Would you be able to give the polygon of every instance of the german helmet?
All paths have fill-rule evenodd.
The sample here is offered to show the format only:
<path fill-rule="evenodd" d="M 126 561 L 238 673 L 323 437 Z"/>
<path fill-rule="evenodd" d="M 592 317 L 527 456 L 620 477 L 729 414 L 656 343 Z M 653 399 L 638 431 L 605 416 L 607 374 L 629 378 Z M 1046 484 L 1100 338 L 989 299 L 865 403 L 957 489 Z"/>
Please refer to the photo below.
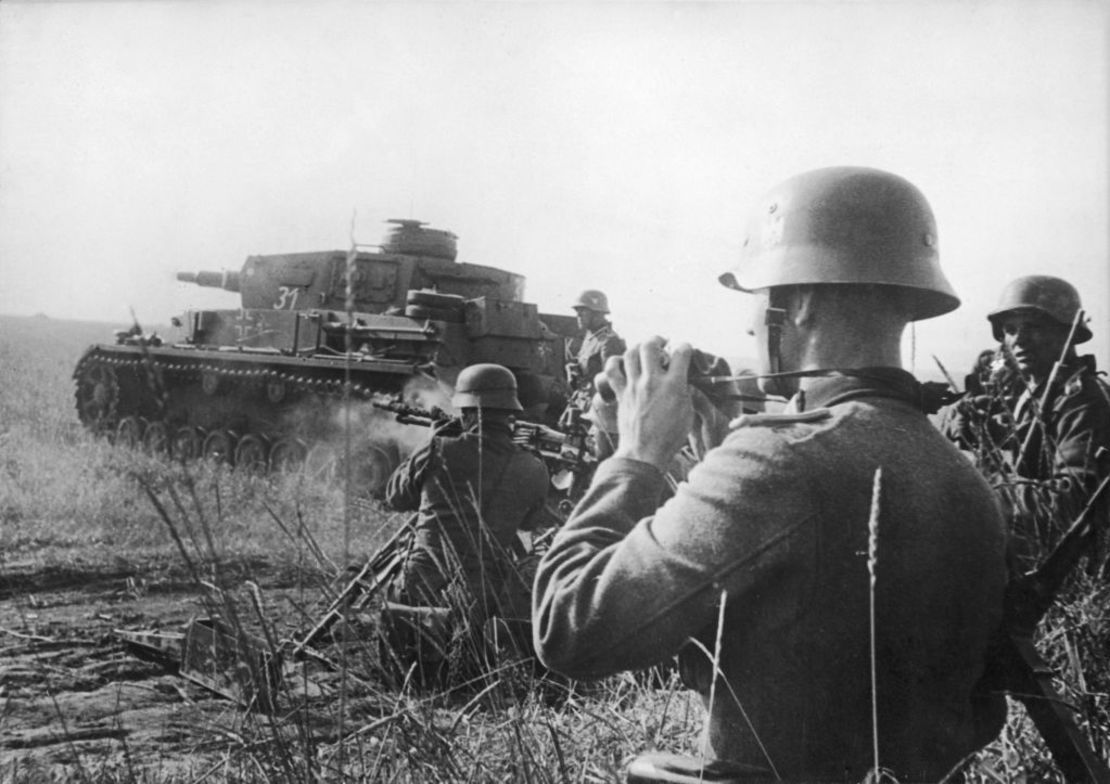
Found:
<path fill-rule="evenodd" d="M 456 409 L 471 408 L 488 408 L 521 411 L 522 407 L 518 399 L 516 379 L 508 369 L 498 364 L 482 363 L 469 366 L 460 372 L 456 381 L 452 404 Z"/>
<path fill-rule="evenodd" d="M 786 180 L 766 194 L 748 222 L 738 265 L 719 277 L 720 282 L 733 289 L 750 292 L 779 286 L 814 284 L 866 284 L 897 287 L 909 291 L 910 318 L 917 320 L 938 316 L 956 309 L 960 301 L 939 266 L 937 231 L 933 213 L 923 194 L 907 180 L 888 172 L 865 167 L 830 167 L 807 172 Z"/>
<path fill-rule="evenodd" d="M 604 293 L 598 290 L 584 290 L 578 297 L 572 306 L 573 309 L 584 308 L 603 314 L 610 314 L 607 297 Z"/>
<path fill-rule="evenodd" d="M 1039 313 L 1058 323 L 1070 328 L 1082 306 L 1078 292 L 1071 284 L 1060 278 L 1043 275 L 1034 275 L 1017 278 L 1006 285 L 1000 297 L 998 307 L 988 315 L 994 338 L 1002 341 L 1001 323 L 1004 316 L 1015 312 L 1030 311 Z M 1090 339 L 1092 334 L 1087 326 L 1081 321 L 1076 327 L 1074 343 L 1078 344 Z"/>

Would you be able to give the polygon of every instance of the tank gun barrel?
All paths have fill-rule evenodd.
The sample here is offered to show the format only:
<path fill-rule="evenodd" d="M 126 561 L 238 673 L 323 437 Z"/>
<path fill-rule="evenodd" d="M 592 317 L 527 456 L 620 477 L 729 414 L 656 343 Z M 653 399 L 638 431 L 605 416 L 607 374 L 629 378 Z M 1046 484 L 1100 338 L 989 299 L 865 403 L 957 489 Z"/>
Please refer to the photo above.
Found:
<path fill-rule="evenodd" d="M 240 273 L 236 271 L 209 271 L 189 272 L 177 272 L 176 277 L 178 281 L 195 284 L 202 287 L 221 288 L 228 291 L 235 292 L 240 292 Z"/>

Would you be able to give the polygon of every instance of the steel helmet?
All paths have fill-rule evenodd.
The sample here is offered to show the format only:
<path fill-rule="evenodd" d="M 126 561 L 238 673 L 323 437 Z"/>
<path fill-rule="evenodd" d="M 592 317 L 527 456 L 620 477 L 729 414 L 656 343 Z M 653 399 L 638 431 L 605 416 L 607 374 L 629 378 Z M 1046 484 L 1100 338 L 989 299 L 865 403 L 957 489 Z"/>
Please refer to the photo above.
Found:
<path fill-rule="evenodd" d="M 452 404 L 456 409 L 471 408 L 479 408 L 513 410 L 518 411 L 523 410 L 517 396 L 517 385 L 515 377 L 508 369 L 500 365 L 489 363 L 470 365 L 458 374 Z"/>
<path fill-rule="evenodd" d="M 807 172 L 786 180 L 766 194 L 747 225 L 738 266 L 718 279 L 726 286 L 743 291 L 755 291 L 773 287 L 808 284 L 875 284 L 899 287 L 910 291 L 911 320 L 930 318 L 956 309 L 960 301 L 939 267 L 935 218 L 925 196 L 907 180 L 885 171 L 860 167 L 830 167 Z"/>
<path fill-rule="evenodd" d="M 602 292 L 598 290 L 584 290 L 571 307 L 575 309 L 580 308 L 585 308 L 603 314 L 609 314 L 609 310 L 607 296 Z"/>
<path fill-rule="evenodd" d="M 1003 290 L 997 308 L 988 315 L 994 338 L 1002 341 L 1002 320 L 1005 315 L 1019 311 L 1032 311 L 1040 313 L 1058 323 L 1070 328 L 1082 306 L 1078 292 L 1071 284 L 1060 278 L 1042 275 L 1033 275 L 1018 278 L 1010 282 Z M 1093 336 L 1086 325 L 1080 321 L 1076 328 L 1074 340 L 1075 345 L 1088 340 Z"/>

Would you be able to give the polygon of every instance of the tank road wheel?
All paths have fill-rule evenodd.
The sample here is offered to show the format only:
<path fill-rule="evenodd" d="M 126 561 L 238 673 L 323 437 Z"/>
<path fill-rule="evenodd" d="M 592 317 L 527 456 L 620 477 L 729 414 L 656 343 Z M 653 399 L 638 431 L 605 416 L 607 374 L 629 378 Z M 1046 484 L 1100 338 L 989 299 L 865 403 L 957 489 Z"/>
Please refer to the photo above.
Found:
<path fill-rule="evenodd" d="M 398 463 L 391 454 L 392 450 L 375 445 L 371 445 L 358 452 L 355 457 L 356 463 L 352 476 L 355 486 L 356 492 L 374 497 L 380 497 L 384 494 L 387 483 Z"/>
<path fill-rule="evenodd" d="M 77 382 L 76 400 L 79 417 L 82 423 L 93 431 L 102 432 L 113 426 L 119 400 L 119 384 L 115 369 L 106 364 L 94 363 L 86 370 L 82 372 Z"/>
<path fill-rule="evenodd" d="M 169 431 L 165 423 L 161 421 L 154 421 L 147 424 L 142 436 L 142 446 L 144 451 L 152 455 L 160 455 L 168 452 L 169 436 Z"/>
<path fill-rule="evenodd" d="M 201 456 L 204 442 L 204 432 L 197 426 L 182 426 L 173 434 L 170 450 L 173 458 L 183 461 L 188 461 Z"/>
<path fill-rule="evenodd" d="M 294 437 L 284 437 L 275 442 L 270 450 L 269 463 L 272 471 L 285 473 L 295 471 L 304 463 L 308 451 L 304 441 Z"/>
<path fill-rule="evenodd" d="M 338 464 L 338 455 L 335 449 L 326 443 L 316 443 L 307 451 L 303 466 L 303 472 L 307 479 L 322 481 L 330 481 L 336 476 Z"/>
<path fill-rule="evenodd" d="M 211 431 L 204 440 L 201 451 L 202 457 L 226 464 L 231 464 L 236 442 L 236 436 L 232 431 L 224 429 L 219 429 Z"/>
<path fill-rule="evenodd" d="M 388 481 L 399 462 L 390 447 L 373 444 L 366 444 L 352 450 L 352 462 L 350 476 L 353 492 L 357 495 L 365 497 L 381 497 L 384 493 Z M 334 471 L 334 481 L 341 483 L 345 481 L 346 475 L 343 456 L 338 454 Z"/>
<path fill-rule="evenodd" d="M 242 437 L 239 441 L 234 452 L 235 465 L 241 469 L 253 473 L 264 473 L 267 467 L 267 461 L 269 450 L 269 443 L 265 437 L 257 434 L 249 434 Z"/>
<path fill-rule="evenodd" d="M 122 418 L 116 428 L 115 435 L 115 443 L 121 446 L 134 449 L 139 447 L 143 442 L 143 421 L 140 417 L 132 415 Z"/>

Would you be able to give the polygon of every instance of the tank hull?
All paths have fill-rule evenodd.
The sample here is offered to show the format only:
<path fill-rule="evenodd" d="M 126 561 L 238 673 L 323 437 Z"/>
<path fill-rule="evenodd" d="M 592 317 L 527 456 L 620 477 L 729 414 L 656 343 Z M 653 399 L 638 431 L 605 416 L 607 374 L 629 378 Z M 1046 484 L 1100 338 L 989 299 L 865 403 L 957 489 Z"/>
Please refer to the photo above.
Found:
<path fill-rule="evenodd" d="M 333 312 L 307 314 L 241 311 L 201 311 L 185 316 L 192 335 L 214 335 L 217 343 L 154 345 L 132 337 L 129 345 L 93 345 L 83 354 L 74 372 L 78 416 L 87 427 L 125 444 L 184 460 L 207 456 L 247 470 L 266 471 L 298 468 L 323 479 L 345 473 L 348 460 L 358 491 L 372 495 L 380 492 L 394 467 L 429 435 L 425 428 L 397 423 L 393 415 L 375 408 L 373 402 L 398 402 L 421 407 L 450 409 L 451 388 L 459 370 L 477 361 L 497 361 L 514 370 L 533 415 L 558 408 L 562 388 L 555 370 L 563 360 L 561 336 L 508 335 L 493 320 L 452 323 L 368 314 L 347 317 Z M 220 344 L 234 328 L 238 345 Z"/>
<path fill-rule="evenodd" d="M 514 373 L 527 420 L 555 423 L 565 401 L 566 340 L 576 332 L 572 317 L 539 314 L 535 305 L 523 301 L 524 276 L 496 268 L 455 261 L 455 235 L 406 220 L 397 222 L 378 253 L 356 250 L 250 256 L 238 272 L 182 272 L 178 280 L 239 294 L 240 308 L 190 311 L 174 323 L 185 331 L 182 341 L 170 345 L 134 330 L 118 333 L 116 344 L 92 345 L 81 358 L 74 372 L 78 416 L 86 426 L 123 442 L 184 459 L 205 456 L 253 470 L 275 470 L 298 465 L 318 474 L 335 473 L 346 459 L 366 492 L 380 491 L 394 466 L 428 436 L 426 429 L 400 423 L 371 404 L 381 402 L 448 409 L 454 379 L 465 366 L 483 361 L 504 365 Z"/>

